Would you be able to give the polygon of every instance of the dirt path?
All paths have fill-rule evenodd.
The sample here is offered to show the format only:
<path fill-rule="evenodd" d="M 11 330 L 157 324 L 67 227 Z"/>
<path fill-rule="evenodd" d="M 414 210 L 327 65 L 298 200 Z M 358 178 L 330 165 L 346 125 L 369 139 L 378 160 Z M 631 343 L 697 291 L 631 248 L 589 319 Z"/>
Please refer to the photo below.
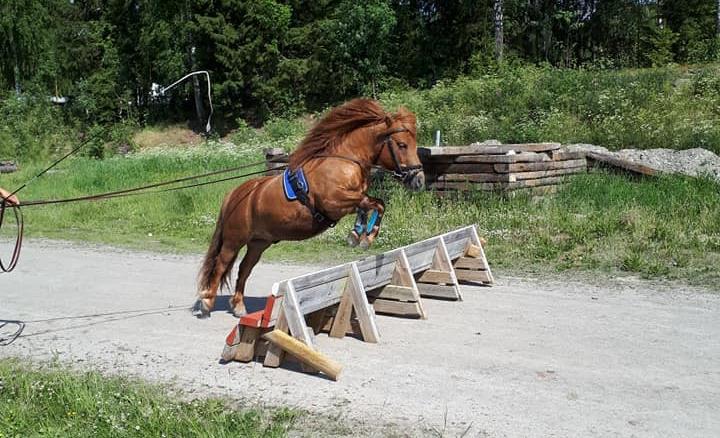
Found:
<path fill-rule="evenodd" d="M 701 291 L 667 288 L 631 281 L 610 286 L 499 277 L 499 286 L 491 288 L 464 287 L 465 302 L 425 301 L 430 318 L 424 321 L 379 317 L 381 344 L 366 344 L 354 339 L 337 340 L 318 335 L 319 348 L 346 366 L 339 383 L 285 369 L 266 369 L 256 363 L 219 365 L 218 360 L 225 336 L 235 320 L 222 310 L 207 320 L 195 320 L 187 311 L 167 306 L 187 306 L 193 301 L 194 281 L 200 257 L 179 257 L 80 247 L 62 243 L 32 242 L 26 246 L 19 268 L 12 274 L 0 276 L 0 318 L 35 320 L 130 310 L 138 311 L 120 314 L 29 323 L 22 338 L 9 347 L 0 347 L 0 357 L 58 358 L 62 361 L 179 385 L 191 394 L 228 396 L 250 403 L 290 405 L 305 408 L 363 428 L 361 434 L 400 431 L 409 435 L 484 436 L 708 436 L 720 436 L 720 295 Z M 257 268 L 248 288 L 257 296 L 267 293 L 273 281 L 307 272 L 309 267 L 264 264 Z"/>

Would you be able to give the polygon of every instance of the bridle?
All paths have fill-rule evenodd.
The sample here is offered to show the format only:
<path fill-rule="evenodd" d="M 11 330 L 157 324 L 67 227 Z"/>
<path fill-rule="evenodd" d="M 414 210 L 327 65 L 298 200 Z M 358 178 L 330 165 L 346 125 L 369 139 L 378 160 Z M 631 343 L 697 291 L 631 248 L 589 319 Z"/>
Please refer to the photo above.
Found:
<path fill-rule="evenodd" d="M 393 134 L 404 132 L 410 132 L 408 128 L 400 127 L 391 130 L 382 135 L 383 138 L 381 146 L 374 156 L 370 166 L 392 174 L 392 176 L 398 179 L 404 183 L 408 182 L 423 170 L 422 164 L 410 166 L 401 164 L 393 147 L 393 143 L 397 144 L 392 137 Z M 388 171 L 377 163 L 385 147 L 387 146 L 396 169 Z M 362 169 L 367 169 L 367 164 L 355 158 L 332 154 L 319 154 L 309 159 L 324 158 L 331 158 L 340 159 L 352 162 L 356 164 Z"/>
<path fill-rule="evenodd" d="M 408 182 L 423 170 L 422 164 L 410 166 L 401 164 L 398 158 L 393 145 L 398 143 L 392 138 L 393 133 L 408 132 L 410 130 L 404 127 L 400 127 L 391 130 L 385 133 L 381 146 L 373 159 L 373 165 L 376 165 L 385 147 L 387 147 L 396 168 L 392 171 L 392 175 L 404 183 Z"/>

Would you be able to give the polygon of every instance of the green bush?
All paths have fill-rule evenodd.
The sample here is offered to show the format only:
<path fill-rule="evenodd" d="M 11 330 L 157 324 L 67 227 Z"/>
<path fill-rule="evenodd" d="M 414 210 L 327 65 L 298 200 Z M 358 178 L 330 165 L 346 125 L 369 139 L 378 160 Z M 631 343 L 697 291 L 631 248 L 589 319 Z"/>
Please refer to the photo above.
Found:
<path fill-rule="evenodd" d="M 493 73 L 438 82 L 433 88 L 426 90 L 398 89 L 385 92 L 381 98 L 388 109 L 403 105 L 417 113 L 420 144 L 431 144 L 436 130 L 442 131 L 443 144 L 466 144 L 491 138 L 507 142 L 555 141 L 566 143 L 589 142 L 615 149 L 630 147 L 641 148 L 664 147 L 678 149 L 701 147 L 720 152 L 720 68 L 714 64 L 689 70 L 679 67 L 670 67 L 634 70 L 558 69 L 545 66 L 501 66 Z"/>
<path fill-rule="evenodd" d="M 51 104 L 47 99 L 27 94 L 18 97 L 13 93 L 9 93 L 0 99 L 0 159 L 14 159 L 22 161 L 27 161 L 33 159 L 45 159 L 65 150 L 71 142 L 72 134 L 71 126 L 66 123 L 62 109 Z"/>

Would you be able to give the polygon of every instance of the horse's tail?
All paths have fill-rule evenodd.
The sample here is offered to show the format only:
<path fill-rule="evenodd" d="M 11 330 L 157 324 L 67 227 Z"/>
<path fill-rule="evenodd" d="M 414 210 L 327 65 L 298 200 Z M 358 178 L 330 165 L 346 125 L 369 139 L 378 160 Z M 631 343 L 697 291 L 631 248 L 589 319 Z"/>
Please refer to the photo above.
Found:
<path fill-rule="evenodd" d="M 199 289 L 202 291 L 210 288 L 212 279 L 215 269 L 217 260 L 223 245 L 224 209 L 221 209 L 211 241 L 203 262 L 199 275 Z M 221 280 L 223 285 L 227 285 L 227 275 L 230 271 L 230 269 L 226 269 Z"/>

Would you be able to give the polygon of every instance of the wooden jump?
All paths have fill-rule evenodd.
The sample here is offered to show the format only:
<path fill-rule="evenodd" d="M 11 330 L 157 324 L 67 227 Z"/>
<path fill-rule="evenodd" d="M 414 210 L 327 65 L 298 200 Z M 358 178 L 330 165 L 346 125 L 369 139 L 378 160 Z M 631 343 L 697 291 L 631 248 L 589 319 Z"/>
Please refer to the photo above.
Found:
<path fill-rule="evenodd" d="M 380 337 L 374 313 L 424 319 L 428 317 L 420 298 L 436 298 L 448 300 L 462 300 L 458 282 L 464 281 L 484 285 L 492 285 L 494 280 L 483 249 L 483 244 L 474 225 L 465 227 L 406 246 L 362 259 L 275 283 L 264 309 L 244 316 L 228 335 L 222 357 L 226 361 L 236 360 L 246 362 L 264 354 L 264 366 L 279 367 L 285 355 L 282 345 L 277 343 L 262 343 L 261 335 L 273 329 L 290 335 L 314 351 L 314 335 L 325 330 L 332 337 L 341 338 L 348 334 L 354 334 L 367 342 L 376 343 Z"/>

